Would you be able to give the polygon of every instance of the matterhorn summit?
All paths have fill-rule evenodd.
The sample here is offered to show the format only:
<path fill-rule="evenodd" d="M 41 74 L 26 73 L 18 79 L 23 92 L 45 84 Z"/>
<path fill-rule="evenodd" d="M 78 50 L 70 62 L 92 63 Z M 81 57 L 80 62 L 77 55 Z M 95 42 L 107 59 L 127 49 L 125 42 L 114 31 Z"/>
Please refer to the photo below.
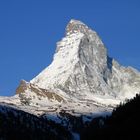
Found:
<path fill-rule="evenodd" d="M 64 95 L 69 98 L 86 99 L 94 100 L 96 97 L 105 98 L 123 99 L 135 95 L 131 95 L 140 91 L 139 84 L 140 86 L 140 75 L 137 71 L 130 67 L 126 67 L 120 66 L 118 62 L 108 56 L 107 51 L 102 41 L 95 31 L 91 30 L 90 28 L 80 21 L 75 20 L 71 20 L 68 24 L 66 28 L 66 36 L 62 40 L 57 43 L 56 53 L 55 53 L 53 61 L 51 65 L 44 70 L 36 77 L 29 82 L 40 87 L 41 88 L 53 91 L 59 93 L 60 95 Z"/>
<path fill-rule="evenodd" d="M 125 100 L 125 99 L 134 97 L 138 93 L 140 92 L 140 73 L 135 69 L 131 67 L 125 67 L 120 65 L 117 61 L 112 58 L 108 56 L 106 47 L 96 32 L 80 21 L 72 19 L 66 27 L 65 36 L 58 42 L 52 63 L 38 75 L 29 82 L 22 80 L 19 86 L 16 91 L 16 96 L 10 97 L 0 99 L 6 103 L 17 107 L 21 109 L 38 115 L 47 113 L 47 115 L 51 114 L 59 116 L 59 112 L 64 111 L 64 110 L 72 114 L 82 114 L 99 113 L 104 111 L 109 110 L 114 106 Z"/>
<path fill-rule="evenodd" d="M 31 81 L 31 83 L 37 85 L 42 88 L 44 89 L 48 89 L 59 92 L 60 94 L 62 93 L 66 93 L 66 96 L 71 97 L 75 97 L 79 99 L 84 99 L 89 97 L 91 100 L 91 95 L 100 95 L 111 94 L 110 88 L 106 86 L 106 82 L 104 79 L 104 73 L 108 70 L 107 67 L 107 56 L 106 49 L 95 31 L 93 31 L 89 28 L 83 23 L 79 21 L 75 20 L 71 20 L 67 26 L 66 29 L 66 36 L 59 42 L 57 44 L 56 52 L 52 64 Z"/>

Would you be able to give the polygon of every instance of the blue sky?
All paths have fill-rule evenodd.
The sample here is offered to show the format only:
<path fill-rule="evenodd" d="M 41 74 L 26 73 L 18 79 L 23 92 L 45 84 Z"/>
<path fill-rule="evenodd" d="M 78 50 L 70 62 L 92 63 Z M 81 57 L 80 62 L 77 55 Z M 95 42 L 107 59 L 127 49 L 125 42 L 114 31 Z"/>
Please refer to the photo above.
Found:
<path fill-rule="evenodd" d="M 17 87 L 21 79 L 24 79 L 28 81 L 31 79 L 51 63 L 56 46 L 56 42 L 60 40 L 64 36 L 65 28 L 67 24 L 71 18 L 81 20 L 93 29 L 97 31 L 100 36 L 108 49 L 109 55 L 115 58 L 122 64 L 126 66 L 130 65 L 140 70 L 140 54 L 139 56 L 140 48 L 140 0 L 0 0 L 0 96 L 7 96 L 14 95 L 16 87 Z"/>

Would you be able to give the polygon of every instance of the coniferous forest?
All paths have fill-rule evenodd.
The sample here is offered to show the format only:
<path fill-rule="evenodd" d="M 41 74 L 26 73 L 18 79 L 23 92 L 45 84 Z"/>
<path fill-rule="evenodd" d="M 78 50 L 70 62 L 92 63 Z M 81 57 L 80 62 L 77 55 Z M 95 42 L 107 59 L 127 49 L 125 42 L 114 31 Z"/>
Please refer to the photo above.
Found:
<path fill-rule="evenodd" d="M 60 140 L 69 140 L 71 139 L 71 135 L 69 131 L 68 131 L 63 127 L 59 124 L 56 124 L 55 122 L 35 116 L 26 112 L 18 110 L 4 106 L 0 106 L 0 140 Z"/>
<path fill-rule="evenodd" d="M 137 94 L 135 98 L 126 101 L 126 103 L 121 103 L 118 107 L 113 110 L 112 115 L 105 118 L 101 117 L 94 119 L 88 126 L 84 128 L 81 134 L 81 140 L 98 140 L 102 139 L 107 140 L 113 140 L 128 139 L 135 140 L 139 139 L 140 133 L 140 95 Z"/>

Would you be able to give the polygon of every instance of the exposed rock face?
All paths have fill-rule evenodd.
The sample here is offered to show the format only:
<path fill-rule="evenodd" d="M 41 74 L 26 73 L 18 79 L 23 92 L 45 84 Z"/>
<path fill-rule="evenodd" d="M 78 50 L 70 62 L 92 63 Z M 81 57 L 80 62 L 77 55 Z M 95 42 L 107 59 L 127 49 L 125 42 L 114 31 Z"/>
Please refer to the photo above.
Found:
<path fill-rule="evenodd" d="M 21 80 L 19 87 L 16 89 L 16 94 L 24 93 L 29 87 L 30 84 L 25 81 L 26 80 Z"/>
<path fill-rule="evenodd" d="M 53 102 L 53 100 L 57 101 L 58 102 L 64 102 L 66 101 L 62 98 L 64 97 L 62 97 L 57 94 L 52 92 L 45 89 L 40 88 L 37 86 L 33 84 L 27 82 L 23 80 L 22 80 L 19 86 L 16 91 L 16 94 L 19 95 L 21 101 L 22 100 L 24 99 L 24 102 L 31 100 L 29 101 L 34 102 L 38 104 L 37 101 L 37 100 L 41 100 L 43 97 L 43 99 L 46 98 L 46 102 L 48 100 Z M 38 97 L 37 99 L 35 98 Z"/>
<path fill-rule="evenodd" d="M 107 51 L 103 43 L 95 31 L 93 31 L 83 23 L 79 21 L 75 20 L 71 20 L 67 26 L 66 31 L 66 35 L 61 41 L 57 43 L 57 47 L 52 64 L 48 67 L 36 77 L 32 80 L 30 82 L 44 89 L 48 89 L 58 93 L 64 95 L 69 98 L 88 99 L 92 100 L 96 96 L 103 98 L 112 98 L 122 99 L 131 97 L 136 93 L 140 91 L 140 73 L 134 69 L 130 67 L 124 68 L 126 67 L 120 66 L 118 62 L 111 58 L 107 55 Z"/>

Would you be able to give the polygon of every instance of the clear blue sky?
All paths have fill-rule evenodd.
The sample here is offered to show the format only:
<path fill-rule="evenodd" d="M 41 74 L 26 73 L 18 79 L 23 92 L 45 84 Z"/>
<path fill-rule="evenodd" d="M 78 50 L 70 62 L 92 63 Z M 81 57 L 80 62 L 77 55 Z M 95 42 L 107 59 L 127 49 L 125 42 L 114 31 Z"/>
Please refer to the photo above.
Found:
<path fill-rule="evenodd" d="M 52 60 L 56 45 L 56 42 L 61 39 L 64 35 L 64 31 L 67 24 L 71 18 L 78 19 L 82 21 L 98 32 L 103 41 L 108 49 L 109 54 L 116 59 L 123 65 L 130 65 L 140 70 L 140 4 L 140 0 L 0 0 L 0 96 L 7 95 L 14 95 L 16 87 L 18 86 L 20 80 L 24 79 L 28 81 L 31 79 L 47 66 L 49 65 Z"/>

